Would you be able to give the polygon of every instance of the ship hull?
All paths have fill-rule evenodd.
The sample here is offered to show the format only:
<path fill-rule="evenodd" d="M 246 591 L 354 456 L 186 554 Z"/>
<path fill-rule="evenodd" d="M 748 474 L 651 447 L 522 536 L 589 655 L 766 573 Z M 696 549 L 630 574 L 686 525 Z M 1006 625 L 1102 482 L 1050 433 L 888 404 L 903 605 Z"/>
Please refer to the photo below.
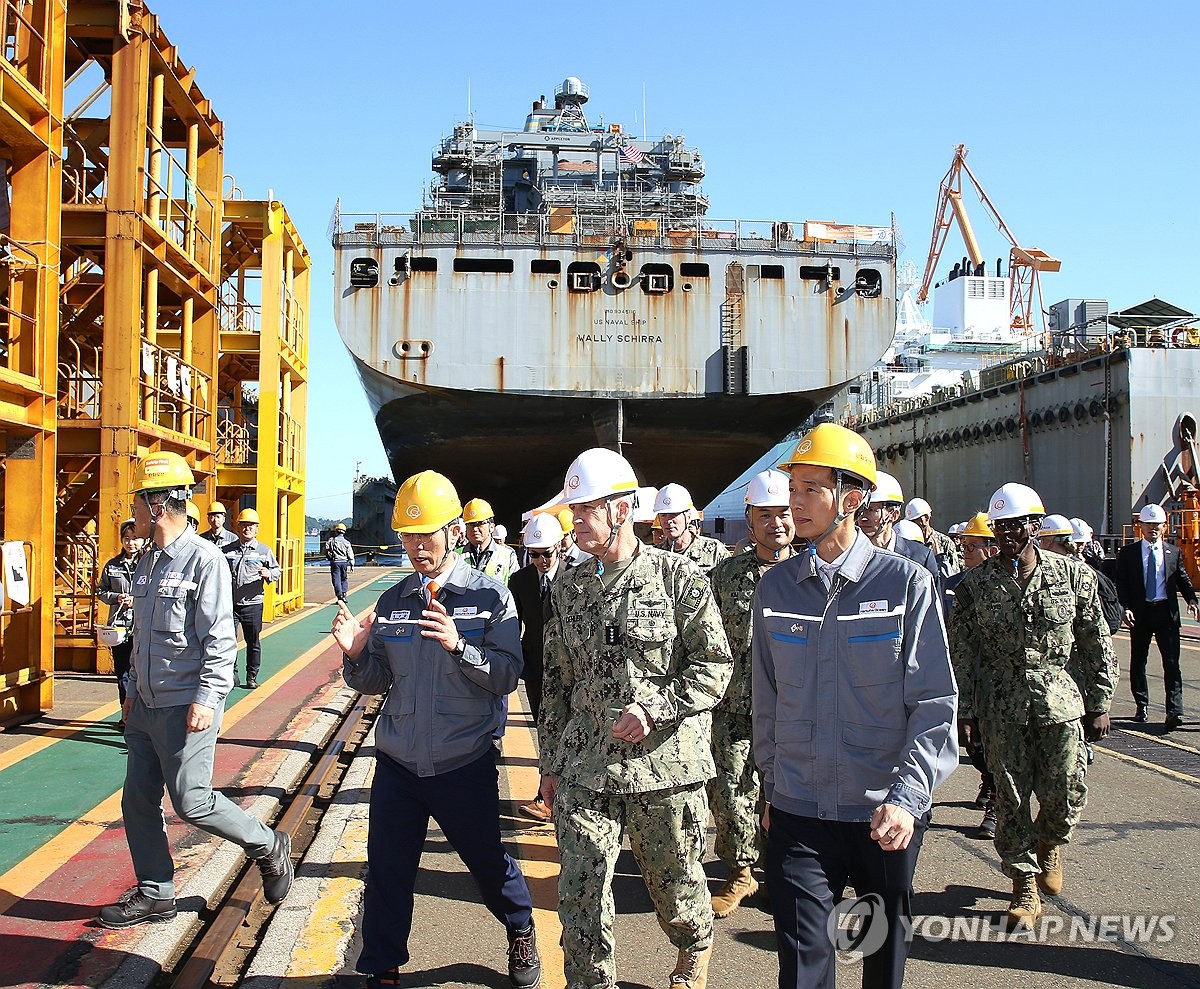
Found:
<path fill-rule="evenodd" d="M 622 449 L 643 483 L 658 486 L 671 480 L 688 486 L 698 506 L 707 502 L 751 462 L 831 396 L 835 389 L 787 395 L 625 400 L 543 396 L 436 389 L 416 393 L 361 362 L 357 366 L 396 480 L 424 469 L 436 469 L 451 478 L 463 499 L 480 496 L 492 503 L 499 520 L 512 527 L 523 513 L 553 497 L 561 489 L 567 466 L 582 450 L 599 445 Z"/>

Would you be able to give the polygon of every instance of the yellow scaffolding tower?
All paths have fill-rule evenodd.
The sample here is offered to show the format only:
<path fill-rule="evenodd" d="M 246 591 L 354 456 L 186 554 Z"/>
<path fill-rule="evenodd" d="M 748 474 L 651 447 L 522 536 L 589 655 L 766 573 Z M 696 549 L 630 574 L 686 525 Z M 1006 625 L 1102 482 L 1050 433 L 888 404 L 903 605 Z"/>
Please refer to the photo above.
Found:
<path fill-rule="evenodd" d="M 53 516 L 43 510 L 55 491 L 56 430 L 55 387 L 58 308 L 60 150 L 62 146 L 63 52 L 66 15 L 60 3 L 0 0 L 4 48 L 0 55 L 0 242 L 0 537 L 4 544 L 3 599 L 0 603 L 0 723 L 25 719 L 53 705 L 53 686 L 54 540 Z"/>

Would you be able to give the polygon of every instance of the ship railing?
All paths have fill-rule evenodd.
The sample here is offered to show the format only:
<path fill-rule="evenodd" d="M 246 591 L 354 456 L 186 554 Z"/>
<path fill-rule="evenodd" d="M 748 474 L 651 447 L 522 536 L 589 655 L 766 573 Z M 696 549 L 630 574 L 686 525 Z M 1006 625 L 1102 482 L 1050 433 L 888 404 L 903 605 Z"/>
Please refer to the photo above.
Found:
<path fill-rule="evenodd" d="M 59 345 L 68 351 L 64 358 L 57 363 L 58 389 L 58 417 L 64 419 L 97 419 L 101 417 L 102 380 L 101 347 L 84 344 L 70 338 L 62 338 Z"/>
<path fill-rule="evenodd" d="M 895 250 L 888 228 L 846 227 L 845 239 L 803 239 L 808 224 L 803 221 L 720 219 L 703 216 L 678 217 L 659 213 L 623 213 L 624 224 L 617 225 L 610 214 L 581 211 L 563 212 L 561 207 L 553 213 L 484 215 L 473 213 L 424 211 L 419 213 L 338 213 L 332 232 L 335 247 L 414 246 L 472 243 L 506 245 L 593 246 L 620 236 L 661 248 L 706 247 L 878 259 L 894 258 Z"/>
<path fill-rule="evenodd" d="M 256 449 L 248 426 L 231 418 L 225 417 L 226 409 L 222 407 L 223 416 L 217 421 L 217 460 L 219 465 L 237 465 L 248 466 L 256 463 Z"/>
<path fill-rule="evenodd" d="M 175 353 L 147 340 L 141 340 L 140 400 L 143 421 L 201 440 L 206 434 L 208 419 L 211 413 L 207 406 L 211 379 L 194 365 L 185 361 Z"/>

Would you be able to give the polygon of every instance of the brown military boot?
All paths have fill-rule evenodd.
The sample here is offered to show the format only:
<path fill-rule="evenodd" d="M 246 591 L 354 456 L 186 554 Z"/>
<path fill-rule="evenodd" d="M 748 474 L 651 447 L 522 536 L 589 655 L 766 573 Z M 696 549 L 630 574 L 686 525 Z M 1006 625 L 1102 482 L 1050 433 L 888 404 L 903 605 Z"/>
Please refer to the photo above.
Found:
<path fill-rule="evenodd" d="M 717 918 L 725 918 L 734 912 L 740 905 L 743 900 L 755 894 L 759 886 L 748 867 L 741 867 L 733 870 L 729 877 L 712 898 L 712 911 Z"/>
<path fill-rule="evenodd" d="M 1013 880 L 1013 896 L 1008 911 L 1008 917 L 1011 927 L 1025 924 L 1031 927 L 1041 914 L 1042 906 L 1033 875 L 1026 873 L 1018 873 Z"/>
<path fill-rule="evenodd" d="M 676 965 L 669 978 L 669 989 L 705 989 L 712 950 L 711 947 L 702 951 L 693 951 L 679 950 Z"/>
<path fill-rule="evenodd" d="M 1041 872 L 1036 878 L 1038 887 L 1045 893 L 1051 896 L 1058 895 L 1063 888 L 1064 876 L 1061 846 L 1052 846 L 1039 842 L 1037 848 L 1037 857 Z"/>

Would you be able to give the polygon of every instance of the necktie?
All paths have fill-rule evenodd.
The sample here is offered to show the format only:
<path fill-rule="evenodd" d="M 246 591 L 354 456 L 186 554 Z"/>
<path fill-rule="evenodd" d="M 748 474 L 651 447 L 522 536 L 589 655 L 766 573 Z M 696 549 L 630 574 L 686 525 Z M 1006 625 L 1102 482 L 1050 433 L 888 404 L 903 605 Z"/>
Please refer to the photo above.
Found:
<path fill-rule="evenodd" d="M 549 579 L 545 574 L 541 578 L 541 594 L 544 600 L 549 594 L 550 583 Z"/>
<path fill-rule="evenodd" d="M 428 601 L 431 605 L 440 589 L 439 584 L 435 581 L 429 581 L 427 585 Z"/>
<path fill-rule="evenodd" d="M 1156 601 L 1157 591 L 1157 557 L 1154 545 L 1150 545 L 1148 549 L 1147 558 L 1147 563 L 1145 576 L 1146 586 L 1146 601 L 1151 602 Z"/>
<path fill-rule="evenodd" d="M 825 564 L 819 564 L 820 573 L 827 589 L 831 589 L 835 577 L 839 568 L 831 564 Z"/>

